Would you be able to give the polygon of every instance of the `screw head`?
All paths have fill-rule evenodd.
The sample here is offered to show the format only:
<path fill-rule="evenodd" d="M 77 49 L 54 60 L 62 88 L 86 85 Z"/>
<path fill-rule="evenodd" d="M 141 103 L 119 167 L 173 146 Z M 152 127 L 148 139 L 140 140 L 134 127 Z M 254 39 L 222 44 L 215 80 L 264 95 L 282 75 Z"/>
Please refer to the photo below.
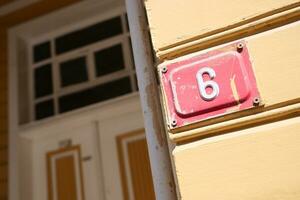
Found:
<path fill-rule="evenodd" d="M 261 102 L 259 97 L 255 97 L 253 100 L 253 104 L 254 106 L 258 106 L 260 103 Z"/>
<path fill-rule="evenodd" d="M 168 70 L 168 69 L 165 65 L 161 70 L 162 73 L 166 73 Z"/>
<path fill-rule="evenodd" d="M 237 46 L 237 50 L 238 52 L 242 52 L 244 46 L 243 43 L 238 43 Z"/>
<path fill-rule="evenodd" d="M 177 125 L 177 123 L 176 119 L 174 119 L 171 121 L 171 125 L 172 127 L 176 127 Z"/>

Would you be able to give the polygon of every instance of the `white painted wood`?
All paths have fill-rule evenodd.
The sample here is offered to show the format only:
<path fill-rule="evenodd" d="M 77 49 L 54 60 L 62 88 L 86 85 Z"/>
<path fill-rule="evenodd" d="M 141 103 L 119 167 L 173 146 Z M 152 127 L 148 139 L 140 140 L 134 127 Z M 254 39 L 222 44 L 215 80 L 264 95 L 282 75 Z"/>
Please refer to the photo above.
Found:
<path fill-rule="evenodd" d="M 94 200 L 98 199 L 102 196 L 106 196 L 106 199 L 122 199 L 122 188 L 117 185 L 121 183 L 118 169 L 119 163 L 117 155 L 116 135 L 143 128 L 143 121 L 138 98 L 134 95 L 125 99 L 111 103 L 105 106 L 100 106 L 89 111 L 84 110 L 79 113 L 60 119 L 56 119 L 51 122 L 36 124 L 33 126 L 29 126 L 19 133 L 21 142 L 31 141 L 25 146 L 23 145 L 20 151 L 20 158 L 29 157 L 33 158 L 27 160 L 23 159 L 19 161 L 20 169 L 20 174 L 25 174 L 30 171 L 33 176 L 28 176 L 26 180 L 20 180 L 24 182 L 33 184 L 21 189 L 24 199 L 41 200 L 47 200 L 47 194 L 46 153 L 59 148 L 59 141 L 71 139 L 74 146 L 80 143 L 82 150 L 82 157 L 89 156 L 93 158 L 89 161 L 83 162 L 84 186 L 86 199 Z M 33 197 L 27 196 L 23 194 L 29 195 L 26 191 L 31 188 Z M 28 148 L 33 150 L 28 152 Z M 111 198 L 113 194 L 115 198 Z"/>
<path fill-rule="evenodd" d="M 146 14 L 144 8 L 144 1 L 134 0 L 126 0 L 126 6 L 128 15 L 130 31 L 132 38 L 132 42 L 135 64 L 137 66 L 136 70 L 140 96 L 144 119 L 147 142 L 151 167 L 152 176 L 153 180 L 156 200 L 171 200 L 176 199 L 175 187 L 171 164 L 167 139 L 165 132 L 164 120 L 162 118 L 162 113 L 156 79 L 155 77 L 154 64 L 152 58 L 152 51 L 150 43 L 150 39 L 148 33 L 148 27 L 146 19 Z"/>
<path fill-rule="evenodd" d="M 27 67 L 28 69 L 28 78 L 30 82 L 29 87 L 29 96 L 31 104 L 30 107 L 30 121 L 34 121 L 35 106 L 36 104 L 45 100 L 54 99 L 55 115 L 59 115 L 58 102 L 59 97 L 73 93 L 108 82 L 129 76 L 130 77 L 133 91 L 136 91 L 137 86 L 134 77 L 135 73 L 132 65 L 133 61 L 132 60 L 131 51 L 128 39 L 130 35 L 127 31 L 124 18 L 125 10 L 122 6 L 118 6 L 116 10 L 112 14 L 108 14 L 104 17 L 102 13 L 99 17 L 92 20 L 76 21 L 72 23 L 72 25 L 76 24 L 77 28 L 69 28 L 68 25 L 59 29 L 51 30 L 35 39 L 30 38 L 27 40 L 28 46 L 28 57 L 29 62 Z M 117 16 L 121 17 L 123 33 L 116 36 L 101 40 L 101 41 L 91 44 L 57 55 L 55 53 L 55 39 L 60 36 L 89 26 L 94 24 Z M 123 52 L 125 69 L 96 78 L 94 58 L 94 53 L 101 50 L 111 47 L 121 43 Z M 85 57 L 87 65 L 88 80 L 83 82 L 64 87 L 60 86 L 62 82 L 59 68 L 61 63 L 80 57 Z M 39 98 L 35 98 L 33 87 L 34 83 L 32 74 L 33 74 L 34 69 L 44 66 L 46 64 L 52 64 L 52 78 L 54 85 L 53 94 Z M 35 44 L 46 41 L 50 41 L 51 45 L 51 50 L 52 56 L 48 59 L 35 63 L 33 60 L 33 53 L 32 48 Z M 32 29 L 31 24 L 27 24 L 27 28 Z M 45 19 L 43 23 L 47 23 L 50 19 Z M 40 28 L 46 29 L 48 29 L 45 26 Z M 113 8 L 109 9 L 113 11 Z"/>
<path fill-rule="evenodd" d="M 124 113 L 116 117 L 103 120 L 99 121 L 100 143 L 100 149 L 103 165 L 103 169 L 105 188 L 106 193 L 105 199 L 123 199 L 123 194 L 121 182 L 121 177 L 120 173 L 116 139 L 118 135 L 119 136 L 126 133 L 138 130 L 143 128 L 143 118 L 141 110 L 133 110 L 127 113 Z M 129 199 L 132 200 L 134 199 L 133 194 L 133 190 L 131 182 L 129 176 L 129 182 L 128 186 L 129 194 Z M 130 170 L 126 167 L 126 172 L 130 175 Z"/>
<path fill-rule="evenodd" d="M 128 76 L 132 79 L 131 83 L 134 90 L 137 88 L 134 79 L 135 72 L 132 67 L 130 48 L 128 41 L 129 34 L 126 29 L 124 15 L 125 9 L 120 1 L 114 1 L 110 3 L 105 1 L 94 3 L 91 1 L 81 3 L 77 5 L 66 8 L 62 13 L 60 9 L 56 14 L 52 14 L 38 18 L 16 27 L 13 27 L 9 32 L 14 35 L 16 41 L 22 40 L 26 43 L 27 47 L 26 47 L 29 60 L 28 67 L 29 93 L 28 97 L 30 102 L 35 102 L 27 106 L 31 109 L 29 121 L 33 121 L 34 115 L 34 104 L 56 97 L 55 100 L 55 113 L 58 113 L 57 97 L 68 94 L 116 79 Z M 125 69 L 96 79 L 94 65 L 88 65 L 88 71 L 93 75 L 92 81 L 61 88 L 58 66 L 63 61 L 81 56 L 89 56 L 89 63 L 92 63 L 93 52 L 106 48 L 119 43 L 122 44 L 125 58 Z M 69 52 L 58 56 L 54 56 L 54 50 L 53 41 L 55 37 L 64 33 L 73 31 L 104 20 L 114 17 L 115 16 L 122 16 L 122 25 L 125 32 L 124 34 L 113 37 Z M 31 66 L 38 67 L 48 63 L 52 61 L 53 67 L 54 89 L 54 94 L 37 99 L 34 98 L 33 83 L 32 79 Z M 33 54 L 31 46 L 36 43 L 45 41 L 50 40 L 52 44 L 51 52 L 54 57 L 50 59 L 34 64 L 31 59 Z M 18 42 L 16 42 L 15 45 L 11 45 L 12 50 L 12 54 L 18 52 Z M 61 22 L 53 24 L 53 27 L 49 27 L 49 21 Z M 76 18 L 70 25 L 69 20 L 70 16 Z M 81 17 L 80 20 L 76 20 L 79 13 Z M 65 16 L 67 12 L 69 16 Z M 16 87 L 13 91 L 17 91 Z M 98 7 L 98 10 L 93 9 Z M 100 9 L 104 12 L 99 12 Z"/>
<path fill-rule="evenodd" d="M 44 132 L 43 128 L 40 128 L 39 133 L 32 134 L 32 143 L 34 150 L 32 153 L 33 161 L 33 177 L 32 175 L 33 183 L 32 188 L 34 196 L 33 196 L 32 200 L 47 200 L 48 196 L 47 179 L 46 153 L 55 150 L 59 148 L 59 142 L 66 139 L 71 139 L 74 146 L 75 145 L 81 145 L 82 157 L 91 156 L 92 158 L 91 160 L 82 163 L 83 171 L 83 182 L 85 194 L 85 199 L 98 199 L 102 191 L 100 175 L 101 171 L 101 167 L 99 164 L 99 153 L 97 150 L 97 131 L 94 123 L 91 122 L 86 124 L 78 124 L 75 128 L 71 126 L 60 126 L 60 130 L 53 131 L 49 130 L 48 135 L 42 136 L 38 138 L 34 138 L 34 135 Z M 26 168 L 20 171 L 25 173 Z M 27 163 L 21 163 L 25 165 Z"/>

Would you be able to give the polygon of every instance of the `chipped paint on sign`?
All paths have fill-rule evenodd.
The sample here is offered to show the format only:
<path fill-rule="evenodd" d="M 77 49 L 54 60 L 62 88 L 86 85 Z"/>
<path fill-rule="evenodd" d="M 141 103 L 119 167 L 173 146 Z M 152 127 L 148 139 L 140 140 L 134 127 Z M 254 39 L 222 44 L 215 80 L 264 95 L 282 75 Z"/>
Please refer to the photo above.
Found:
<path fill-rule="evenodd" d="M 243 110 L 253 107 L 252 99 L 259 96 L 254 75 L 246 46 L 243 42 L 243 49 L 238 51 L 236 46 L 239 44 L 234 44 L 203 54 L 196 55 L 185 59 L 177 59 L 169 64 L 161 64 L 159 67 L 164 99 L 167 108 L 168 120 L 177 122 L 173 128 L 191 124 L 202 120 L 222 115 L 235 111 Z M 167 71 L 161 72 L 161 69 L 167 67 Z"/>

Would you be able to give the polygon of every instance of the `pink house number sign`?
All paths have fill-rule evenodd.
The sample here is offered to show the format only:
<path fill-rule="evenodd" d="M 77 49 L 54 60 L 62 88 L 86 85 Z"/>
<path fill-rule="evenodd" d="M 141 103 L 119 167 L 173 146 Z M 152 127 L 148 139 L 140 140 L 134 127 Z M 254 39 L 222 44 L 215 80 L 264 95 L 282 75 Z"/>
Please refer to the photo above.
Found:
<path fill-rule="evenodd" d="M 245 42 L 238 42 L 209 52 L 177 59 L 168 63 L 164 63 L 159 66 L 159 71 L 163 97 L 165 104 L 169 128 L 173 129 L 218 116 L 254 107 L 260 105 L 260 99 L 253 70 L 251 64 Z"/>

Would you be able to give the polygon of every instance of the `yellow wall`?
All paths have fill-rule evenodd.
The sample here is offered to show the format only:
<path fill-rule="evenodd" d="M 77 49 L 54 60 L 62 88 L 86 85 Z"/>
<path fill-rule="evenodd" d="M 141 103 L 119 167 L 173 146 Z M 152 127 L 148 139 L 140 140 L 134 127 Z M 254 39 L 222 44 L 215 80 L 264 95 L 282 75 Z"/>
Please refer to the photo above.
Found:
<path fill-rule="evenodd" d="M 179 46 L 186 43 L 204 38 L 208 39 L 213 36 L 219 33 L 224 33 L 229 30 L 238 29 L 244 25 L 250 26 L 251 22 L 256 22 L 262 19 L 286 11 L 299 7 L 300 3 L 299 0 L 266 0 L 262 1 L 252 0 L 208 0 L 187 0 L 183 1 L 177 0 L 166 0 L 162 1 L 158 0 L 149 0 L 145 2 L 147 9 L 150 28 L 155 50 L 162 53 L 173 47 Z"/>
<path fill-rule="evenodd" d="M 233 132 L 229 134 L 206 139 L 178 147 L 173 153 L 178 177 L 178 183 L 182 197 L 187 200 L 200 199 L 245 200 L 272 200 L 276 199 L 293 200 L 300 199 L 300 160 L 299 156 L 300 152 L 300 117 L 295 118 L 242 130 Z"/>
<path fill-rule="evenodd" d="M 245 40 L 247 46 L 261 96 L 264 106 L 243 113 L 237 112 L 218 119 L 211 119 L 201 123 L 181 129 L 176 132 L 167 132 L 170 142 L 174 144 L 171 154 L 179 196 L 184 200 L 204 199 L 300 199 L 300 178 L 299 174 L 300 160 L 300 117 L 300 66 L 300 1 L 294 0 L 243 1 L 239 0 L 207 1 L 200 0 L 176 1 L 169 1 L 147 0 L 146 5 L 152 38 L 156 54 L 161 63 L 168 62 L 168 63 L 194 52 L 208 51 L 217 46 L 240 40 Z"/>
<path fill-rule="evenodd" d="M 11 27 L 45 14 L 60 8 L 74 3 L 80 0 L 66 0 L 60 1 L 44 0 L 21 9 L 0 17 L 0 81 L 0 200 L 6 200 L 8 197 L 8 74 L 7 65 L 8 61 L 7 36 L 7 30 Z M 5 3 L 9 3 L 6 0 Z"/>

